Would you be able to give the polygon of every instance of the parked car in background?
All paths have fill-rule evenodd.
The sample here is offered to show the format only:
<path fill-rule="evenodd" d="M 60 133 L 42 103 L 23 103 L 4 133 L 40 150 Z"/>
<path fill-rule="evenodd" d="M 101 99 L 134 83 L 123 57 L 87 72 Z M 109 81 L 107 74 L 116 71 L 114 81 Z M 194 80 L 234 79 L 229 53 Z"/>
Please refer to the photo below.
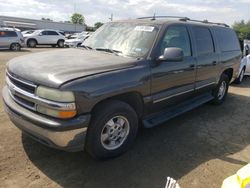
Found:
<path fill-rule="evenodd" d="M 90 35 L 90 33 L 88 32 L 84 32 L 77 34 L 76 37 L 70 39 L 66 39 L 64 43 L 65 47 L 80 47 L 80 46 L 84 40 L 88 38 Z"/>
<path fill-rule="evenodd" d="M 26 34 L 30 34 L 34 32 L 36 30 L 26 30 L 21 32 L 23 33 L 21 34 L 25 35 Z"/>
<path fill-rule="evenodd" d="M 24 38 L 20 30 L 13 28 L 1 28 L 0 26 L 0 49 L 10 49 L 14 51 L 19 51 L 24 45 Z"/>
<path fill-rule="evenodd" d="M 239 75 L 235 81 L 236 84 L 238 84 L 242 83 L 243 79 L 245 75 L 250 75 L 250 41 L 246 40 L 244 41 L 243 54 L 243 58 L 242 56 L 240 67 L 239 72 L 238 76 Z"/>
<path fill-rule="evenodd" d="M 33 33 L 27 34 L 24 35 L 25 43 L 27 46 L 33 48 L 37 46 L 35 45 L 52 45 L 52 47 L 56 47 L 57 46 L 61 48 L 64 47 L 65 36 L 59 31 L 55 30 L 47 29 L 43 29 L 45 30 L 35 30 Z"/>
<path fill-rule="evenodd" d="M 243 59 L 245 59 L 246 63 L 246 68 L 245 75 L 250 75 L 250 40 L 245 40 L 244 43 L 244 55 Z"/>
<path fill-rule="evenodd" d="M 12 122 L 19 128 L 36 140 L 48 146 L 68 151 L 76 151 L 84 149 L 93 156 L 99 158 L 105 158 L 118 156 L 128 150 L 135 140 L 140 123 L 146 128 L 150 128 L 159 125 L 168 120 L 208 102 L 218 105 L 222 104 L 226 99 L 229 85 L 237 77 L 242 53 L 236 33 L 228 25 L 194 20 L 186 18 L 159 18 L 155 16 L 145 18 L 115 21 L 108 23 L 99 28 L 93 35 L 84 41 L 83 48 L 75 48 L 38 53 L 15 58 L 7 63 L 6 80 L 7 85 L 3 89 L 3 97 L 6 110 Z"/>

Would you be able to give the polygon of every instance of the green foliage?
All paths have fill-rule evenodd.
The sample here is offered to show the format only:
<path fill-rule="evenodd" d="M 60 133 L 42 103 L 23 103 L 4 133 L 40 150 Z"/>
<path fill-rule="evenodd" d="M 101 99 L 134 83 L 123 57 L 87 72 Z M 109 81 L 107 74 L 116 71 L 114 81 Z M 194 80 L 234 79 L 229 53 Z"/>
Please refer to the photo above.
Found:
<path fill-rule="evenodd" d="M 71 22 L 75 24 L 81 24 L 85 23 L 85 19 L 83 15 L 78 13 L 74 13 L 71 17 Z"/>
<path fill-rule="evenodd" d="M 101 22 L 96 22 L 94 25 L 95 29 L 97 29 L 103 25 L 103 23 Z"/>
<path fill-rule="evenodd" d="M 235 22 L 233 26 L 233 28 L 236 32 L 241 42 L 242 41 L 245 39 L 246 39 L 250 40 L 250 20 L 247 22 L 246 22 L 243 20 L 239 22 Z"/>

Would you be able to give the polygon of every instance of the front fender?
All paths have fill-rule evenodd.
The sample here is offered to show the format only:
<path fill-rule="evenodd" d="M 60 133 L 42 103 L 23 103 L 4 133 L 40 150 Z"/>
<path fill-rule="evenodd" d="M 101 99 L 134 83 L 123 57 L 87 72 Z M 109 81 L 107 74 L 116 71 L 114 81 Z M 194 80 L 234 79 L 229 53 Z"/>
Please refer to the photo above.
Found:
<path fill-rule="evenodd" d="M 87 113 L 91 111 L 96 104 L 106 99 L 114 97 L 118 95 L 133 92 L 137 92 L 142 96 L 146 96 L 150 95 L 150 68 L 146 62 L 142 65 L 138 65 L 134 67 L 129 68 L 115 71 L 108 72 L 91 76 L 84 78 L 78 79 L 69 83 L 67 83 L 61 86 L 62 89 L 73 91 L 75 93 L 78 111 L 81 113 Z"/>

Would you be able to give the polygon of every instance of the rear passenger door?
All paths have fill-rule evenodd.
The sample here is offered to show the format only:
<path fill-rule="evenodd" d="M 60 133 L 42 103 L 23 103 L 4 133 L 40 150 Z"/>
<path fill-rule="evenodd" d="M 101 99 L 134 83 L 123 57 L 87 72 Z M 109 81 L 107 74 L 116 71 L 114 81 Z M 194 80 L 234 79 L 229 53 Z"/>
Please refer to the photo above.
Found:
<path fill-rule="evenodd" d="M 195 53 L 197 63 L 196 80 L 195 86 L 196 90 L 204 89 L 208 89 L 216 84 L 219 71 L 218 64 L 219 59 L 219 55 L 220 54 L 216 53 L 215 46 L 215 42 L 212 35 L 212 31 L 207 27 L 203 26 L 193 26 L 192 29 L 192 35 L 194 43 L 195 49 L 196 49 L 194 55 Z"/>

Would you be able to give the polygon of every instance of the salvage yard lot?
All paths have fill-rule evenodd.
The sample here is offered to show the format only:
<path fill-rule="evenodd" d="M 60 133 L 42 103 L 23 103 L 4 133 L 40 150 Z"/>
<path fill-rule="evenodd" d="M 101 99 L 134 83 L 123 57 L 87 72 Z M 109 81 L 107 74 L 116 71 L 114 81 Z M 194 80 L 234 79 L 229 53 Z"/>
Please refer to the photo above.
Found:
<path fill-rule="evenodd" d="M 214 106 L 206 104 L 179 117 L 169 121 L 158 127 L 151 129 L 144 129 L 140 130 L 135 145 L 126 153 L 120 157 L 105 161 L 96 161 L 83 152 L 73 153 L 69 153 L 48 148 L 34 141 L 19 131 L 9 120 L 4 111 L 2 99 L 0 105 L 0 187 L 75 187 L 98 188 L 131 188 L 136 187 L 141 188 L 163 188 L 166 181 L 166 177 L 170 176 L 178 180 L 182 188 L 208 187 L 220 187 L 224 178 L 235 173 L 238 169 L 247 164 L 250 160 L 250 77 L 246 77 L 241 85 L 231 85 L 228 97 L 225 103 L 220 106 Z M 38 48 L 36 49 L 25 49 L 20 52 L 0 51 L 0 89 L 4 86 L 5 65 L 8 60 L 18 56 L 41 51 L 52 50 L 56 50 L 51 48 Z"/>

